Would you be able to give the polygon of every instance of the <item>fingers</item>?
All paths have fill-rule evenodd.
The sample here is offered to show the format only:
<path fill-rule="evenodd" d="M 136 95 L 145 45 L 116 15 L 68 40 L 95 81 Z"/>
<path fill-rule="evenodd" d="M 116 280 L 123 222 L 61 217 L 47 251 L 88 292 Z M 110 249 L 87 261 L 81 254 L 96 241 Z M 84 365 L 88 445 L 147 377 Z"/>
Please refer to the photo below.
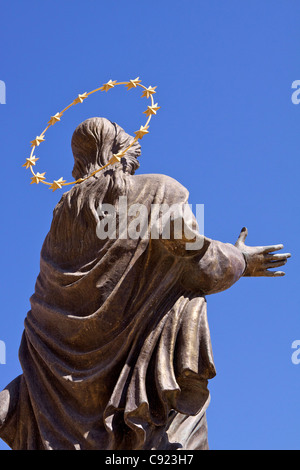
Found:
<path fill-rule="evenodd" d="M 267 253 L 282 250 L 284 246 L 281 244 L 277 244 L 279 245 L 271 245 L 262 247 L 262 253 Z"/>
<path fill-rule="evenodd" d="M 243 227 L 241 231 L 237 240 L 236 245 L 240 244 L 244 244 L 247 236 L 248 235 L 248 231 L 246 227 Z"/>
<path fill-rule="evenodd" d="M 286 275 L 284 274 L 286 273 L 279 271 L 268 271 L 268 269 L 277 268 L 283 266 L 287 263 L 288 258 L 290 258 L 292 254 L 288 253 L 282 253 L 280 254 L 266 254 L 265 257 L 265 261 L 264 266 L 266 269 L 266 276 L 277 277 Z"/>
<path fill-rule="evenodd" d="M 290 259 L 291 255 L 290 253 L 283 253 L 281 254 L 265 254 L 265 261 L 264 266 L 267 268 L 273 268 L 282 266 L 286 264 L 289 257 Z"/>
<path fill-rule="evenodd" d="M 291 257 L 291 254 L 289 253 L 282 253 L 278 254 L 265 254 L 265 259 L 271 261 L 271 260 L 278 261 L 287 259 Z"/>
<path fill-rule="evenodd" d="M 285 272 L 281 271 L 270 271 L 266 270 L 264 274 L 264 276 L 269 277 L 280 277 L 285 276 Z"/>
<path fill-rule="evenodd" d="M 278 261 L 270 262 L 265 263 L 265 267 L 268 268 L 274 268 L 278 267 L 283 266 L 287 263 L 287 259 L 282 260 Z"/>
<path fill-rule="evenodd" d="M 245 274 L 245 276 L 256 277 L 281 277 L 285 276 L 285 272 L 281 271 L 269 271 L 268 269 L 264 269 L 255 272 L 251 274 Z"/>

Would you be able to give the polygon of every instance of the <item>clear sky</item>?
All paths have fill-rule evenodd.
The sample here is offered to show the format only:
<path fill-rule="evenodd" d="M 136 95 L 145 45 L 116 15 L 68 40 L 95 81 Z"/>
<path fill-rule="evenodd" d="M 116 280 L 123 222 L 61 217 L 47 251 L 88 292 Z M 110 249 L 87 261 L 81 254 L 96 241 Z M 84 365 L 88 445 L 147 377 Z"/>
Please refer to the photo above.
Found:
<path fill-rule="evenodd" d="M 140 77 L 145 85 L 157 86 L 156 102 L 162 107 L 151 121 L 150 133 L 143 138 L 140 173 L 163 173 L 174 177 L 189 189 L 191 204 L 205 204 L 205 235 L 219 241 L 234 243 L 242 227 L 247 226 L 249 233 L 247 241 L 250 245 L 284 244 L 284 251 L 292 253 L 284 278 L 243 278 L 228 291 L 208 297 L 208 312 L 217 376 L 210 382 L 211 402 L 208 412 L 210 449 L 300 449 L 299 408 L 300 364 L 292 363 L 292 343 L 300 338 L 299 301 L 299 188 L 300 106 L 292 102 L 292 83 L 300 78 L 300 4 L 295 0 L 229 0 L 225 2 L 213 0 L 153 0 L 149 2 L 137 0 L 106 2 L 91 0 L 54 0 L 50 2 L 10 0 L 1 4 L 0 57 L 0 79 L 6 84 L 6 104 L 0 104 L 1 200 L 1 294 L 0 339 L 6 346 L 6 364 L 0 364 L 0 390 L 21 371 L 17 356 L 24 321 L 39 270 L 40 249 L 51 223 L 52 211 L 62 194 L 59 190 L 54 193 L 43 185 L 30 185 L 30 173 L 21 166 L 30 152 L 30 142 L 44 129 L 49 118 L 68 104 L 80 93 L 94 89 L 110 79 L 124 81 Z M 61 178 L 71 180 L 72 160 L 70 141 L 73 130 L 84 119 L 94 116 L 104 116 L 118 123 L 131 134 L 145 121 L 145 102 L 140 99 L 141 92 L 119 87 L 106 93 L 99 93 L 70 110 L 62 121 L 47 132 L 47 140 L 38 150 L 37 171 L 46 173 L 50 180 Z M 0 449 L 8 449 L 1 440 Z"/>

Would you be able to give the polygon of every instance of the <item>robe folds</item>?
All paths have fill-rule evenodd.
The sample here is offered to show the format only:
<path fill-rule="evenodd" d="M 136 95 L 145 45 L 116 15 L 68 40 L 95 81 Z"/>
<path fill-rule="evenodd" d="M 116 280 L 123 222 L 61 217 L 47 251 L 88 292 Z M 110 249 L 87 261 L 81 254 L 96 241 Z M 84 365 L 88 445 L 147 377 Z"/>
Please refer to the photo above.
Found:
<path fill-rule="evenodd" d="M 110 176 L 100 175 L 76 186 L 63 196 L 54 211 L 52 224 L 41 251 L 40 271 L 31 300 L 31 310 L 27 313 L 19 352 L 22 374 L 10 383 L 0 394 L 0 437 L 13 449 L 43 450 L 208 449 L 205 412 L 209 402 L 208 381 L 216 375 L 207 317 L 205 295 L 221 291 L 229 287 L 240 278 L 245 267 L 243 256 L 234 246 L 204 238 L 203 247 L 194 251 L 186 250 L 184 240 L 119 237 L 102 240 L 97 236 L 98 204 L 106 202 L 105 195 L 109 193 Z M 161 175 L 126 176 L 126 194 L 129 206 L 135 203 L 143 204 L 149 209 L 152 204 L 185 204 L 188 200 L 188 191 L 174 179 Z"/>

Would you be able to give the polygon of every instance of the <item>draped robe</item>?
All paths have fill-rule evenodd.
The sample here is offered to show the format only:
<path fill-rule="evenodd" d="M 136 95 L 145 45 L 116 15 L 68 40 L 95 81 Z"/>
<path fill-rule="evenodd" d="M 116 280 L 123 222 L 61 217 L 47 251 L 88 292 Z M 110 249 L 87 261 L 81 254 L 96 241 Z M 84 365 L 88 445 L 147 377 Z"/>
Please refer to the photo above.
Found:
<path fill-rule="evenodd" d="M 54 211 L 52 224 L 41 251 L 40 273 L 31 300 L 31 309 L 27 314 L 19 352 L 22 374 L 10 383 L 0 394 L 0 437 L 13 449 L 68 449 L 96 450 L 103 449 L 208 449 L 205 412 L 209 402 L 208 380 L 214 377 L 215 371 L 207 316 L 205 295 L 219 292 L 229 287 L 242 276 L 245 266 L 242 254 L 235 246 L 203 238 L 203 247 L 194 251 L 187 251 L 183 240 L 141 239 L 120 238 L 101 240 L 97 237 L 97 207 L 99 196 L 107 193 L 111 179 L 103 175 L 76 186 L 62 197 Z M 152 204 L 185 204 L 188 200 L 188 191 L 176 181 L 163 175 L 126 175 L 128 204 L 141 203 L 149 209 Z"/>

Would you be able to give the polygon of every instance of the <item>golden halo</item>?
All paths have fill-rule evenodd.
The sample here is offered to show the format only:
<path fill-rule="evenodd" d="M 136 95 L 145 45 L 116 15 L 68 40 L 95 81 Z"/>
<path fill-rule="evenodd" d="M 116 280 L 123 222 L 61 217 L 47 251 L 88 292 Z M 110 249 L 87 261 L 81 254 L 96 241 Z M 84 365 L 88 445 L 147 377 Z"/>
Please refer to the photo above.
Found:
<path fill-rule="evenodd" d="M 53 191 L 60 189 L 64 186 L 71 185 L 82 182 L 93 176 L 98 172 L 110 165 L 122 160 L 121 159 L 128 150 L 137 140 L 142 138 L 144 135 L 149 133 L 148 129 L 151 118 L 160 108 L 157 103 L 154 103 L 153 96 L 156 92 L 156 88 L 151 86 L 147 87 L 141 84 L 141 81 L 138 76 L 136 79 L 125 82 L 119 82 L 110 80 L 99 88 L 93 90 L 87 93 L 79 94 L 75 100 L 60 112 L 51 117 L 47 126 L 41 134 L 34 139 L 31 143 L 32 150 L 30 156 L 22 166 L 27 169 L 30 168 L 32 175 L 30 184 L 38 183 L 42 183 L 49 186 Z M 143 112 L 147 116 L 147 120 L 144 126 L 141 126 L 139 130 L 135 132 L 136 136 L 130 145 L 123 151 L 113 155 L 107 164 L 98 169 L 85 178 L 80 178 L 75 181 L 67 182 L 62 177 L 57 180 L 55 180 L 51 183 L 46 181 L 45 173 L 34 172 L 33 167 L 39 159 L 35 157 L 34 152 L 35 148 L 45 141 L 45 133 L 51 126 L 60 121 L 63 114 L 66 111 L 72 106 L 81 103 L 90 95 L 99 91 L 107 91 L 118 85 L 125 85 L 129 91 L 132 88 L 140 87 L 144 90 L 141 96 L 151 100 L 151 105 L 147 107 L 147 110 Z"/>

